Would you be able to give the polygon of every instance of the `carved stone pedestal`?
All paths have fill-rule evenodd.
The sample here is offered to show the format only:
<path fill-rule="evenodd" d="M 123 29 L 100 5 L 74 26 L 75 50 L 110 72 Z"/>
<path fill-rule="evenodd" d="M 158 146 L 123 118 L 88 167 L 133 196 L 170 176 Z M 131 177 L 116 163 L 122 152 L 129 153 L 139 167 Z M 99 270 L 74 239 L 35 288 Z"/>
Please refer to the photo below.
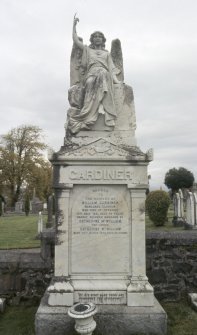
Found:
<path fill-rule="evenodd" d="M 73 323 L 65 318 L 67 307 L 77 303 L 93 303 L 99 307 L 98 318 L 98 327 L 105 328 L 100 326 L 107 316 L 112 318 L 111 328 L 118 319 L 124 329 L 128 328 L 131 334 L 137 330 L 143 331 L 148 325 L 149 318 L 153 319 L 152 323 L 156 330 L 155 334 L 164 334 L 166 327 L 166 315 L 157 302 L 155 308 L 154 292 L 146 277 L 145 238 L 145 193 L 147 186 L 147 166 L 151 158 L 150 153 L 144 154 L 136 147 L 116 145 L 105 138 L 101 138 L 93 142 L 71 147 L 65 146 L 57 153 L 53 155 L 52 160 L 54 168 L 54 184 L 57 208 L 56 227 L 55 266 L 55 275 L 52 282 L 47 291 L 44 302 L 38 311 L 36 318 L 37 335 L 41 334 L 42 326 L 46 315 L 49 323 L 47 327 L 48 334 L 52 334 L 53 325 L 49 320 L 53 319 L 58 310 L 59 322 L 69 327 Z M 133 312 L 136 320 L 144 320 L 144 329 L 139 322 L 133 326 Z M 63 334 L 60 329 L 56 334 Z M 150 331 L 154 334 L 152 327 Z"/>
<path fill-rule="evenodd" d="M 167 317 L 165 312 L 155 298 L 153 307 L 129 307 L 125 305 L 98 305 L 97 308 L 98 309 L 97 313 L 94 317 L 97 325 L 93 335 L 107 335 L 111 334 L 116 335 L 121 335 L 142 334 L 161 335 L 166 334 L 167 328 Z M 75 323 L 68 315 L 68 307 L 64 306 L 49 306 L 47 302 L 48 300 L 48 293 L 46 293 L 42 300 L 36 315 L 35 330 L 36 328 L 36 335 L 71 335 L 78 334 L 74 331 Z"/>

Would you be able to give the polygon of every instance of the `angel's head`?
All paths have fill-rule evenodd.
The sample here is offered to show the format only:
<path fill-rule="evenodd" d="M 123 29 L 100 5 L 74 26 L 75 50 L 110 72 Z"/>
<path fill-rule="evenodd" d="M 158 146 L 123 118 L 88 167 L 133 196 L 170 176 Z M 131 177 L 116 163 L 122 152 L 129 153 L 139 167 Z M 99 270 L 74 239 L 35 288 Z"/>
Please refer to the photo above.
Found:
<path fill-rule="evenodd" d="M 89 47 L 93 49 L 94 49 L 101 46 L 103 50 L 105 47 L 105 45 L 106 39 L 103 33 L 99 31 L 95 31 L 95 32 L 91 34 L 90 39 L 91 44 L 90 45 Z"/>

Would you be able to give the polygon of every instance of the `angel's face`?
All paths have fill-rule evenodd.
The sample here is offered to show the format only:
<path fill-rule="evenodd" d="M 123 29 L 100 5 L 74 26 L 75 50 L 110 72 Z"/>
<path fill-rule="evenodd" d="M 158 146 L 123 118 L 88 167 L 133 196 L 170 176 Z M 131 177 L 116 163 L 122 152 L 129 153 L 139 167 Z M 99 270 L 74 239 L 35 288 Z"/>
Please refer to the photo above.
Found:
<path fill-rule="evenodd" d="M 95 33 L 93 37 L 93 44 L 96 46 L 101 46 L 103 42 L 103 38 L 101 34 L 99 33 Z"/>

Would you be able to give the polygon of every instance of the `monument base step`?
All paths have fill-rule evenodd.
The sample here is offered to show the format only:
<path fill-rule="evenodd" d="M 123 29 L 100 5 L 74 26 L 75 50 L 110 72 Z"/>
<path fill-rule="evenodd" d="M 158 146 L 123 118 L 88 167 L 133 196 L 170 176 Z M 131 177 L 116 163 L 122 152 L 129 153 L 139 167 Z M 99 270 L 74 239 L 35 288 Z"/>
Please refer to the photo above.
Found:
<path fill-rule="evenodd" d="M 98 313 L 94 316 L 97 326 L 94 332 L 94 335 L 129 335 L 133 334 L 162 335 L 166 334 L 167 330 L 167 315 L 157 300 L 155 298 L 153 307 L 129 307 L 125 305 L 97 305 Z M 75 335 L 77 334 L 74 328 L 74 320 L 69 317 L 67 313 L 68 311 L 68 307 L 49 306 L 47 303 L 48 299 L 48 294 L 47 291 L 42 299 L 35 318 L 35 335 Z"/>

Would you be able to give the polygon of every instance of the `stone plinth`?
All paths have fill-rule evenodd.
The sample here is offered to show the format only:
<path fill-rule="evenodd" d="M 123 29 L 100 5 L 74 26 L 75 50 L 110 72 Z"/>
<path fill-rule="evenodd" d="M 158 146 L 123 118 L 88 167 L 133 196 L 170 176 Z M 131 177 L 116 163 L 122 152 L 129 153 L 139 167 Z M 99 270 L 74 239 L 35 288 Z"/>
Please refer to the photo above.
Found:
<path fill-rule="evenodd" d="M 167 320 L 166 313 L 156 299 L 154 301 L 154 306 L 150 307 L 130 307 L 123 305 L 97 305 L 98 311 L 94 318 L 97 325 L 94 335 L 110 335 L 108 334 L 119 335 L 144 334 L 161 335 L 166 334 L 167 328 Z M 68 315 L 68 307 L 62 306 L 63 307 L 57 306 L 52 307 L 47 305 L 48 297 L 48 293 L 46 293 L 42 300 L 36 315 L 35 326 L 37 335 L 72 335 L 77 334 L 74 330 L 74 321 Z"/>
<path fill-rule="evenodd" d="M 48 334 L 73 334 L 74 327 L 72 321 L 68 319 L 67 314 L 68 307 L 78 303 L 92 303 L 98 306 L 98 314 L 95 319 L 98 324 L 98 334 L 135 334 L 137 331 L 148 335 L 147 330 L 152 334 L 165 334 L 166 326 L 166 314 L 155 301 L 153 289 L 146 275 L 145 236 L 145 193 L 148 184 L 147 171 L 147 165 L 152 159 L 152 150 L 144 154 L 138 147 L 120 143 L 104 136 L 94 140 L 92 136 L 88 138 L 81 137 L 78 143 L 71 143 L 64 146 L 50 158 L 54 168 L 54 184 L 56 203 L 56 234 L 55 257 L 55 274 L 36 316 L 36 335 L 45 334 L 45 327 Z"/>
<path fill-rule="evenodd" d="M 54 184 L 57 208 L 56 226 L 57 230 L 55 253 L 55 274 L 53 282 L 47 291 L 50 292 L 49 305 L 70 306 L 74 303 L 92 302 L 98 305 L 102 304 L 106 305 L 153 306 L 154 302 L 153 289 L 146 278 L 145 257 L 145 193 L 147 186 L 147 166 L 151 158 L 149 153 L 145 154 L 137 147 L 133 147 L 126 144 L 116 144 L 103 137 L 95 140 L 89 138 L 90 143 L 81 138 L 80 145 L 73 144 L 65 146 L 51 158 L 54 168 Z"/>

